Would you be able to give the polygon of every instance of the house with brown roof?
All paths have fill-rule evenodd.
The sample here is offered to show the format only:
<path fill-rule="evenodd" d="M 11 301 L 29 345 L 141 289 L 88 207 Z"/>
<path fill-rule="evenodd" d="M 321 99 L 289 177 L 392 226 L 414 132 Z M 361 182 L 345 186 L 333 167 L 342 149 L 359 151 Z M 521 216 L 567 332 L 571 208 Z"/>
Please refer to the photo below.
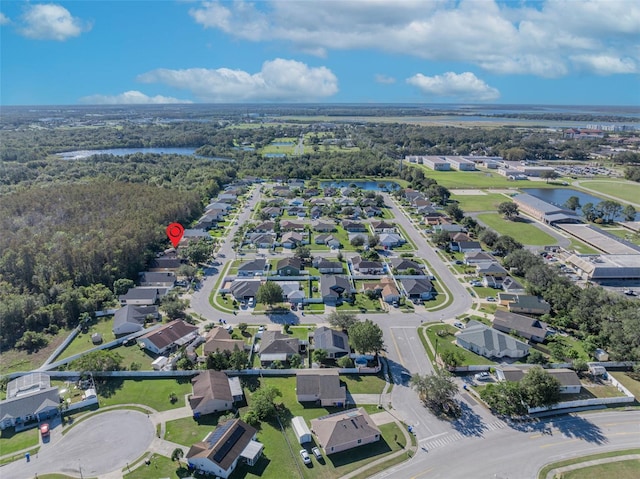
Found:
<path fill-rule="evenodd" d="M 205 356 L 217 352 L 228 352 L 230 353 L 234 351 L 236 347 L 242 352 L 245 348 L 245 341 L 233 339 L 227 330 L 221 327 L 215 327 L 209 331 L 206 337 L 206 341 L 204 345 L 204 352 Z"/>
<path fill-rule="evenodd" d="M 373 283 L 363 283 L 363 291 L 368 291 L 372 290 L 377 292 L 382 300 L 390 304 L 396 302 L 398 302 L 400 298 L 400 294 L 392 278 L 386 277 L 382 277 L 379 282 Z"/>
<path fill-rule="evenodd" d="M 224 372 L 211 370 L 207 370 L 202 372 L 191 380 L 193 391 L 189 399 L 189 404 L 195 417 L 221 411 L 227 411 L 233 408 L 234 402 L 242 400 L 243 395 L 239 377 L 228 377 Z"/>
<path fill-rule="evenodd" d="M 378 261 L 367 260 L 358 255 L 352 258 L 351 260 L 354 270 L 359 272 L 360 274 L 373 275 L 378 275 L 384 273 L 384 267 L 382 263 Z"/>
<path fill-rule="evenodd" d="M 281 231 L 304 231 L 306 226 L 302 223 L 292 221 L 288 220 L 282 220 L 280 223 L 280 227 Z"/>
<path fill-rule="evenodd" d="M 189 324 L 181 320 L 174 320 L 138 338 L 138 343 L 151 352 L 157 354 L 163 354 L 170 351 L 175 348 L 185 345 L 192 341 L 198 337 L 198 327 Z"/>
<path fill-rule="evenodd" d="M 257 430 L 240 419 L 234 419 L 221 424 L 202 441 L 194 444 L 185 455 L 189 466 L 197 471 L 213 475 L 214 477 L 227 478 L 232 474 L 240 460 L 244 460 L 248 465 L 252 466 L 256 464 L 260 457 L 264 446 L 256 440 Z"/>
<path fill-rule="evenodd" d="M 296 397 L 299 402 L 314 402 L 318 403 L 322 406 L 333 406 L 342 407 L 346 402 L 346 387 L 340 385 L 339 375 L 337 369 L 306 369 L 296 371 Z"/>
<path fill-rule="evenodd" d="M 362 408 L 357 408 L 320 417 L 311 421 L 311 429 L 318 439 L 319 446 L 324 449 L 325 454 L 329 455 L 379 441 L 381 437 L 381 433 L 366 411 Z"/>

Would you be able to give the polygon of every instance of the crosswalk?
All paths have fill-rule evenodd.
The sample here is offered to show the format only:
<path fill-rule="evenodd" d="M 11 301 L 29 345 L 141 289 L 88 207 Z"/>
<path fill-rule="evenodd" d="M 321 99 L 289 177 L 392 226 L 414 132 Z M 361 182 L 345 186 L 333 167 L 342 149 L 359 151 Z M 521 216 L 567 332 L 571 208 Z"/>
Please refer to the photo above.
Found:
<path fill-rule="evenodd" d="M 427 450 L 432 450 L 437 448 L 446 446 L 453 443 L 466 438 L 482 438 L 482 435 L 475 436 L 471 435 L 466 436 L 459 432 L 451 432 L 436 437 L 426 438 L 419 441 L 420 447 Z M 482 432 L 483 434 L 490 431 L 504 428 L 506 425 L 503 421 L 499 420 L 489 423 L 485 423 Z"/>

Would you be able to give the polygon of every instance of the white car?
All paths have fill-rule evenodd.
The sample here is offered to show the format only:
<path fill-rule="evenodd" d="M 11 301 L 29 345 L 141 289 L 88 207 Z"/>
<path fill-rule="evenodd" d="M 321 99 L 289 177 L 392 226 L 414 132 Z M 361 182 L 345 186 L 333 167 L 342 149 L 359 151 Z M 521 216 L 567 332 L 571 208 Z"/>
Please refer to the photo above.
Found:
<path fill-rule="evenodd" d="M 488 297 L 485 299 L 489 302 L 496 302 L 496 299 L 493 297 Z"/>
<path fill-rule="evenodd" d="M 299 452 L 304 464 L 307 465 L 311 463 L 311 459 L 308 453 L 305 449 L 301 449 Z"/>
<path fill-rule="evenodd" d="M 454 326 L 460 329 L 464 329 L 465 327 L 465 326 L 462 322 L 456 321 L 455 323 L 454 321 Z"/>
<path fill-rule="evenodd" d="M 481 372 L 474 375 L 474 378 L 479 381 L 486 381 L 490 379 L 490 374 L 487 372 Z"/>
<path fill-rule="evenodd" d="M 313 447 L 312 449 L 312 453 L 313 453 L 317 460 L 321 460 L 323 457 L 321 452 L 319 448 L 317 447 Z"/>

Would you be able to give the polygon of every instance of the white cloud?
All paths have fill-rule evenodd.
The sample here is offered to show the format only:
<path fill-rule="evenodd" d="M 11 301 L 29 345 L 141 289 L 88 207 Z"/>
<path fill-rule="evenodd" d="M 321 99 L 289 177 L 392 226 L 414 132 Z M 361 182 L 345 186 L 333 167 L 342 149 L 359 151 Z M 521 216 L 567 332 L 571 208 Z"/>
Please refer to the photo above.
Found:
<path fill-rule="evenodd" d="M 180 70 L 158 69 L 139 75 L 138 80 L 145 83 L 162 83 L 174 87 L 188 90 L 204 101 L 223 103 L 250 101 L 307 101 L 325 98 L 333 95 L 338 92 L 338 84 L 336 76 L 327 67 L 311 67 L 301 62 L 277 58 L 263 63 L 261 71 L 253 74 L 240 70 L 234 70 L 226 68 L 212 69 L 195 68 Z"/>
<path fill-rule="evenodd" d="M 421 92 L 431 97 L 446 98 L 467 101 L 495 101 L 501 96 L 498 90 L 490 86 L 470 72 L 465 72 L 458 74 L 451 72 L 447 72 L 442 75 L 437 75 L 432 77 L 428 77 L 419 73 L 407 79 L 407 83 L 417 87 Z"/>
<path fill-rule="evenodd" d="M 217 29 L 237 38 L 252 41 L 286 41 L 299 51 L 325 57 L 330 50 L 372 49 L 397 54 L 410 55 L 429 60 L 469 62 L 493 73 L 528 74 L 546 77 L 556 77 L 568 74 L 576 67 L 584 67 L 572 61 L 571 56 L 598 56 L 605 52 L 616 52 L 619 62 L 605 62 L 604 69 L 610 73 L 627 72 L 625 57 L 640 63 L 637 41 L 640 32 L 640 3 L 627 0 L 546 0 L 538 2 L 499 2 L 495 0 L 432 0 L 427 2 L 418 0 L 358 0 L 299 2 L 293 1 L 256 2 L 245 0 L 231 2 L 211 0 L 189 9 L 194 21 L 206 28 Z"/>
<path fill-rule="evenodd" d="M 22 16 L 22 26 L 19 31 L 23 35 L 29 38 L 36 39 L 64 41 L 69 38 L 78 36 L 82 33 L 91 29 L 91 24 L 71 15 L 67 9 L 59 5 L 53 4 L 37 4 L 29 6 Z"/>
<path fill-rule="evenodd" d="M 386 84 L 394 84 L 397 80 L 393 77 L 382 74 L 376 74 L 373 79 L 377 82 L 375 83 Z"/>
<path fill-rule="evenodd" d="M 634 73 L 639 72 L 635 61 L 629 58 L 624 58 L 624 59 L 611 55 L 603 54 L 601 55 L 580 55 L 572 56 L 571 60 L 576 64 L 587 70 L 599 75 L 624 74 Z"/>
<path fill-rule="evenodd" d="M 0 25 L 5 25 L 10 23 L 11 21 L 4 13 L 0 12 Z"/>
<path fill-rule="evenodd" d="M 84 97 L 80 99 L 80 102 L 86 104 L 99 104 L 103 105 L 124 104 L 165 104 L 188 103 L 193 103 L 188 100 L 183 100 L 171 97 L 167 97 L 159 95 L 151 97 L 146 95 L 139 91 L 132 90 L 116 95 L 102 95 L 98 94 Z"/>

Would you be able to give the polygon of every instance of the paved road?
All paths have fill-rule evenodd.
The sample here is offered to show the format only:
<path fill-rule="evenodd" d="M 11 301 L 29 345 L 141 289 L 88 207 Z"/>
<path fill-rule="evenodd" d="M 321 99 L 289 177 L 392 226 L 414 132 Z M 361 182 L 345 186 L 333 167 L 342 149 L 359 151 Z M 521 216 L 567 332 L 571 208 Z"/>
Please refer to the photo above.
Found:
<path fill-rule="evenodd" d="M 28 462 L 21 460 L 3 466 L 0 470 L 0 476 L 4 479 L 25 479 L 48 473 L 58 472 L 78 477 L 93 477 L 126 467 L 127 463 L 132 463 L 145 453 L 155 438 L 155 428 L 145 413 L 131 410 L 116 410 L 97 414 L 76 425 L 64 436 L 52 437 L 51 442 L 42 445 L 37 455 Z"/>

